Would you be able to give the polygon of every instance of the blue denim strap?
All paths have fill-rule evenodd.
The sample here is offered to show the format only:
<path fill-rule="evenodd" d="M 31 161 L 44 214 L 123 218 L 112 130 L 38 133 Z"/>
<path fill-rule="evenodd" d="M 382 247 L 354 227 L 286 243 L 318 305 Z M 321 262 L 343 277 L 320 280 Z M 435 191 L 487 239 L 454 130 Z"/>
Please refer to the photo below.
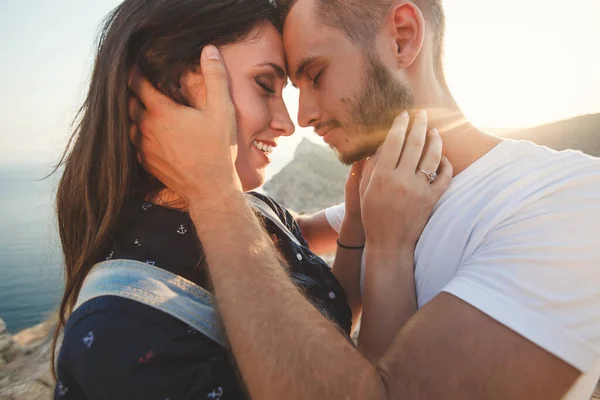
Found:
<path fill-rule="evenodd" d="M 80 291 L 75 309 L 91 299 L 103 296 L 116 296 L 129 299 L 147 305 L 170 315 L 189 325 L 224 347 L 229 347 L 220 318 L 216 310 L 214 297 L 211 293 L 184 278 L 157 267 L 144 263 L 132 260 L 112 260 L 96 264 L 86 278 Z M 276 213 L 262 200 L 247 193 L 246 198 L 250 205 L 275 224 L 286 234 L 291 241 L 299 245 L 299 241 L 283 223 Z"/>
<path fill-rule="evenodd" d="M 96 264 L 86 278 L 81 289 L 75 308 L 92 299 L 103 296 L 116 296 L 129 299 L 157 309 L 182 321 L 224 347 L 229 347 L 218 313 L 216 312 L 214 296 L 208 291 L 184 278 L 157 267 L 133 260 L 112 260 Z"/>

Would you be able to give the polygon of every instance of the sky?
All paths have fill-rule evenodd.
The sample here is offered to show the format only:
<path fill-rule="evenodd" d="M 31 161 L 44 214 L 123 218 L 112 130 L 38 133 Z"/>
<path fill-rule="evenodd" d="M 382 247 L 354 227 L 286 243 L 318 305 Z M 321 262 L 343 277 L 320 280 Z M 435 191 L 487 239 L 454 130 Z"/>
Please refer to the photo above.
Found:
<path fill-rule="evenodd" d="M 448 22 L 445 63 L 449 86 L 467 117 L 480 127 L 510 129 L 528 127 L 585 114 L 600 112 L 600 52 L 596 50 L 600 37 L 600 0 L 502 0 L 446 0 L 444 4 Z M 93 60 L 95 41 L 103 17 L 121 1 L 115 0 L 0 0 L 0 7 L 0 131 L 0 164 L 8 162 L 51 162 L 58 158 L 70 134 L 72 121 L 84 97 Z M 281 140 L 279 160 L 289 159 L 297 143 L 305 137 L 320 143 L 311 130 L 298 129 L 295 136 Z M 297 113 L 297 91 L 289 85 L 284 94 L 290 112 L 294 121 Z"/>

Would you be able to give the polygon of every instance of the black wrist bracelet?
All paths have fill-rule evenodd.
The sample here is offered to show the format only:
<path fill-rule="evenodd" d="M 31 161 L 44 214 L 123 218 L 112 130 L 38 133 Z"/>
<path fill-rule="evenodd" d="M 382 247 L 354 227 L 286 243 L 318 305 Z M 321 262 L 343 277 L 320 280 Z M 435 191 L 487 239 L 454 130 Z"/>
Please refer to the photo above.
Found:
<path fill-rule="evenodd" d="M 337 241 L 337 245 L 341 248 L 348 250 L 363 250 L 365 247 L 365 245 L 361 246 L 357 246 L 355 247 L 351 246 L 347 246 L 340 243 L 339 238 Z"/>

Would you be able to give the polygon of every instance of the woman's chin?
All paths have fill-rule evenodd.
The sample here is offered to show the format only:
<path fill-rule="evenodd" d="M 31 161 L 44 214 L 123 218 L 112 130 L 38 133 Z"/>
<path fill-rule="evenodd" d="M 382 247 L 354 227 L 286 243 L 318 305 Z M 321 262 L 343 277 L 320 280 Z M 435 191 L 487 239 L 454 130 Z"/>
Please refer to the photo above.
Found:
<path fill-rule="evenodd" d="M 262 186 L 265 182 L 265 173 L 264 169 L 253 171 L 252 175 L 247 173 L 245 174 L 240 174 L 240 177 L 243 189 L 246 192 L 254 190 Z"/>

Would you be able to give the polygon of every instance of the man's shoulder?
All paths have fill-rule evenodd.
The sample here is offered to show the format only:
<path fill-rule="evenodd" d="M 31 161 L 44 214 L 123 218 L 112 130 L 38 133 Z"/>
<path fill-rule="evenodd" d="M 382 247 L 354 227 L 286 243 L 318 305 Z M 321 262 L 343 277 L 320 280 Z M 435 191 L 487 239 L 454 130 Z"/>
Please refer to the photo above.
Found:
<path fill-rule="evenodd" d="M 532 167 L 542 167 L 546 164 L 552 166 L 559 164 L 564 167 L 573 168 L 573 167 L 586 166 L 600 174 L 600 158 L 585 153 L 579 150 L 570 149 L 558 151 L 545 146 L 538 145 L 532 142 L 523 140 L 519 141 L 516 140 L 506 139 L 506 151 L 515 155 L 508 158 L 512 164 L 521 164 L 528 165 Z"/>
<path fill-rule="evenodd" d="M 487 194 L 505 198 L 507 203 L 530 202 L 542 197 L 557 196 L 566 192 L 571 194 L 582 193 L 595 193 L 600 199 L 600 159 L 575 150 L 556 151 L 546 147 L 537 145 L 528 141 L 517 141 L 508 139 L 503 143 L 503 147 L 493 162 L 489 164 L 485 175 L 473 180 L 472 185 L 479 185 L 488 187 Z"/>

